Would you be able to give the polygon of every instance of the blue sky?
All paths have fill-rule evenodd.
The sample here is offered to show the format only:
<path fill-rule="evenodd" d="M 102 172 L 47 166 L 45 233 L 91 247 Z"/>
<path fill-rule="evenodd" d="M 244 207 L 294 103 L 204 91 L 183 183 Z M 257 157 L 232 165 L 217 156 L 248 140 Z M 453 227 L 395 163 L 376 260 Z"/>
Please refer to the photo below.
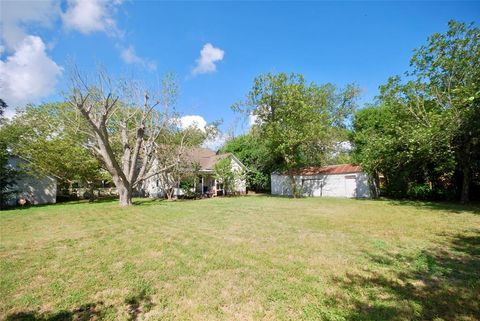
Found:
<path fill-rule="evenodd" d="M 45 1 L 2 1 L 1 20 L 2 36 L 1 83 L 9 85 L 2 87 L 0 97 L 6 97 L 11 106 L 27 103 L 56 100 L 66 81 L 65 72 L 69 60 L 74 59 L 83 71 L 92 72 L 98 63 L 114 74 L 133 74 L 152 83 L 168 71 L 177 74 L 181 93 L 177 108 L 182 115 L 199 115 L 208 122 L 223 119 L 222 130 L 230 129 L 235 122 L 235 115 L 230 109 L 231 104 L 243 98 L 250 88 L 254 77 L 264 72 L 296 72 L 304 74 L 307 80 L 320 83 L 330 82 L 340 86 L 355 82 L 362 90 L 361 104 L 372 101 L 379 85 L 385 82 L 389 76 L 402 73 L 407 69 L 412 50 L 425 42 L 427 37 L 435 32 L 444 32 L 450 19 L 477 23 L 480 16 L 480 2 L 190 2 L 69 0 L 65 2 Z M 244 120 L 236 128 L 237 134 L 249 126 Z"/>

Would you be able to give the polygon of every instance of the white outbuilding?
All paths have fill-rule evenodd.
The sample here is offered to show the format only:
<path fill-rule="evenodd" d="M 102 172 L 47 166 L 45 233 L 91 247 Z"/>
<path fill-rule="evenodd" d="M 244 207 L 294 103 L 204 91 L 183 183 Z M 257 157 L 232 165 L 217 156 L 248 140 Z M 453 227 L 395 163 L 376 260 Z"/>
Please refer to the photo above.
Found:
<path fill-rule="evenodd" d="M 322 197 L 322 196 L 356 198 L 366 198 L 370 197 L 370 193 L 367 174 L 362 170 L 361 166 L 353 164 L 342 164 L 319 167 L 309 167 L 293 171 L 293 177 L 297 187 L 301 194 L 305 196 Z M 291 180 L 286 173 L 271 173 L 271 191 L 272 195 L 292 196 Z"/>
<path fill-rule="evenodd" d="M 19 172 L 14 180 L 13 186 L 9 186 L 8 191 L 12 192 L 6 202 L 8 206 L 14 206 L 19 204 L 19 202 L 24 201 L 32 205 L 51 204 L 56 203 L 57 185 L 57 181 L 54 177 L 38 174 L 33 175 L 22 170 L 21 164 L 27 162 L 27 161 L 15 156 L 9 158 L 7 166 Z"/>

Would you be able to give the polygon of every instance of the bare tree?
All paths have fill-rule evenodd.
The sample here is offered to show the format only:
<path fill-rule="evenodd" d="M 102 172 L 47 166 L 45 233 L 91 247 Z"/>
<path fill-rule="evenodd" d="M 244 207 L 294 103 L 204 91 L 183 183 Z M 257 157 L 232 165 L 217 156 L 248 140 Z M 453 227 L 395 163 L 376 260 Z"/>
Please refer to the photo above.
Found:
<path fill-rule="evenodd" d="M 176 86 L 170 77 L 163 82 L 161 91 L 157 98 L 153 99 L 148 91 L 142 90 L 142 86 L 132 81 L 112 81 L 105 72 L 100 72 L 91 82 L 85 77 L 79 73 L 77 68 L 73 68 L 71 79 L 72 83 L 69 94 L 68 101 L 86 121 L 86 128 L 78 129 L 89 136 L 87 147 L 92 150 L 102 162 L 105 168 L 109 172 L 118 191 L 120 205 L 125 206 L 131 205 L 133 191 L 148 177 L 155 175 L 175 166 L 175 160 L 161 168 L 153 167 L 157 149 L 157 140 L 164 129 L 170 125 L 171 118 L 167 109 L 174 104 L 176 93 Z"/>

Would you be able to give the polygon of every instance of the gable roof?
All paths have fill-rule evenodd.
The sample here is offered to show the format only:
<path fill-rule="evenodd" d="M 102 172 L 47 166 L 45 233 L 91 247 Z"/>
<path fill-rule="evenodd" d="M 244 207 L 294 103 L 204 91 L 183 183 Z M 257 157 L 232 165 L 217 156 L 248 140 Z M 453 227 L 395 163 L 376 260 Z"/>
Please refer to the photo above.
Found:
<path fill-rule="evenodd" d="M 184 156 L 186 160 L 192 163 L 199 163 L 201 171 L 213 171 L 216 163 L 222 159 L 229 157 L 231 157 L 243 167 L 245 167 L 234 155 L 230 153 L 226 153 L 218 154 L 214 151 L 207 148 L 199 147 L 188 148 L 184 153 Z"/>
<path fill-rule="evenodd" d="M 360 165 L 352 164 L 340 164 L 336 165 L 331 165 L 319 167 L 308 167 L 300 169 L 294 170 L 294 175 L 300 175 L 304 176 L 315 175 L 324 175 L 339 174 L 358 173 L 363 171 Z M 285 175 L 285 173 L 282 174 Z"/>

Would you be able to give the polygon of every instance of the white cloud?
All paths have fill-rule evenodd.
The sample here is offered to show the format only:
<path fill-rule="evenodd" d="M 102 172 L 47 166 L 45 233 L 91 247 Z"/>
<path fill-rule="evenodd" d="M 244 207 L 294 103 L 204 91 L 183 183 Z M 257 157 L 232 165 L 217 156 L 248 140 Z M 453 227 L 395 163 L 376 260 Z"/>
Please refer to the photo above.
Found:
<path fill-rule="evenodd" d="M 206 133 L 207 125 L 208 127 L 206 120 L 202 116 L 198 115 L 187 115 L 180 118 L 178 122 L 181 128 L 184 129 L 191 127 L 197 128 Z M 219 149 L 229 138 L 229 135 L 218 132 L 213 136 L 208 138 L 201 146 L 209 148 L 215 150 Z"/>
<path fill-rule="evenodd" d="M 122 50 L 121 53 L 121 57 L 124 62 L 128 64 L 134 64 L 139 65 L 146 68 L 151 71 L 156 70 L 156 66 L 157 67 L 155 62 L 144 58 L 142 58 L 137 55 L 133 46 L 129 46 L 129 47 Z"/>
<path fill-rule="evenodd" d="M 197 64 L 192 71 L 193 76 L 194 75 L 206 73 L 211 73 L 216 71 L 216 67 L 215 62 L 223 60 L 224 55 L 224 51 L 219 48 L 214 47 L 211 43 L 205 44 L 200 52 L 200 57 L 196 60 Z"/>
<path fill-rule="evenodd" d="M 68 29 L 76 30 L 82 33 L 87 34 L 99 31 L 100 32 L 105 32 L 111 35 L 119 35 L 120 33 L 117 28 L 116 23 L 111 13 L 115 12 L 115 7 L 121 3 L 121 1 L 89 0 L 68 0 L 68 6 L 66 12 L 62 13 L 62 19 L 65 26 Z"/>
<path fill-rule="evenodd" d="M 203 146 L 212 150 L 216 150 L 220 149 L 230 137 L 227 135 L 222 133 L 218 133 L 216 136 L 208 139 L 203 143 Z"/>
<path fill-rule="evenodd" d="M 199 129 L 205 132 L 207 123 L 203 117 L 198 115 L 188 115 L 181 117 L 179 121 L 181 129 L 185 129 L 190 127 L 194 127 Z"/>
<path fill-rule="evenodd" d="M 111 35 L 122 35 L 118 29 L 113 15 L 116 11 L 117 6 L 121 4 L 123 0 L 67 0 L 67 7 L 65 12 L 61 12 L 60 1 L 52 0 L 33 0 L 5 1 L 1 0 L 1 4 L 0 35 L 7 48 L 11 50 L 25 38 L 28 34 L 32 34 L 33 29 L 39 26 L 46 27 L 53 27 L 56 20 L 61 16 L 64 26 L 68 29 L 77 30 L 85 34 L 87 34 L 97 31 L 105 32 Z"/>
<path fill-rule="evenodd" d="M 45 27 L 51 27 L 58 16 L 60 12 L 59 2 L 54 0 L 43 0 L 41 1 L 1 1 L 1 8 L 2 12 L 0 22 L 0 36 L 5 45 L 6 48 L 12 50 L 28 35 L 27 26 L 32 27 L 42 26 Z"/>
<path fill-rule="evenodd" d="M 142 64 L 144 60 L 137 56 L 133 47 L 134 46 L 129 46 L 129 47 L 122 50 L 121 55 L 122 59 L 128 64 Z"/>
<path fill-rule="evenodd" d="M 47 56 L 45 44 L 43 43 L 42 39 L 36 36 L 27 36 L 21 43 L 16 46 L 13 54 L 4 60 L 0 60 L 0 95 L 10 107 L 14 108 L 26 103 L 33 102 L 42 97 L 52 94 L 58 81 L 58 77 L 62 75 L 63 69 Z"/>

